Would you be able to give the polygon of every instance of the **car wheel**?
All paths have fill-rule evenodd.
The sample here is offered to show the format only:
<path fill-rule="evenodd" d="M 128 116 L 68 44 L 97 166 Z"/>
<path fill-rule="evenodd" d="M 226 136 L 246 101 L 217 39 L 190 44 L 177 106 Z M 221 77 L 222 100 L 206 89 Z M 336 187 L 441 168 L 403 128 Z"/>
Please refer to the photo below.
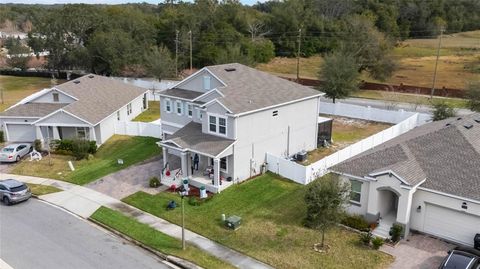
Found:
<path fill-rule="evenodd" d="M 3 197 L 3 203 L 6 205 L 10 205 L 10 201 L 8 197 L 4 196 L 6 197 Z"/>
<path fill-rule="evenodd" d="M 21 158 L 19 157 L 21 156 L 17 155 L 16 160 L 16 162 L 19 162 Z"/>

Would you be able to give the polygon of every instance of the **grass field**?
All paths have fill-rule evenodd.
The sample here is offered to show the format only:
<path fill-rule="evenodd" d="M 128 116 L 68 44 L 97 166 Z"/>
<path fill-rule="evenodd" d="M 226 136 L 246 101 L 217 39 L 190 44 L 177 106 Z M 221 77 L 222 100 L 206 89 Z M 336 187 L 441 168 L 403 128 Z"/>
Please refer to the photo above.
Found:
<path fill-rule="evenodd" d="M 117 211 L 112 210 L 101 206 L 91 217 L 91 218 L 120 232 L 152 248 L 165 254 L 176 256 L 193 262 L 205 268 L 216 268 L 220 269 L 227 268 L 234 268 L 234 267 L 208 254 L 194 246 L 187 244 L 187 249 L 183 252 L 182 248 L 181 241 L 158 231 L 144 224 L 138 222 L 132 218 L 128 217 Z"/>
<path fill-rule="evenodd" d="M 442 48 L 440 54 L 436 84 L 437 88 L 445 87 L 450 88 L 457 88 L 461 89 L 465 88 L 466 81 L 480 79 L 480 31 L 476 31 L 468 32 L 445 36 L 442 41 Z M 438 39 L 411 39 L 403 42 L 396 47 L 393 51 L 393 55 L 398 64 L 398 69 L 387 82 L 393 84 L 403 84 L 428 87 L 432 85 Z M 279 74 L 294 77 L 296 76 L 296 58 L 288 58 L 278 57 L 266 64 L 259 64 L 256 68 L 275 74 Z M 300 66 L 300 76 L 307 78 L 317 78 L 321 67 L 322 59 L 319 55 L 313 57 L 301 59 Z M 364 74 L 361 78 L 368 81 L 376 81 Z"/>
<path fill-rule="evenodd" d="M 154 121 L 158 119 L 160 119 L 160 105 L 159 101 L 148 101 L 148 109 L 142 113 L 132 120 L 132 121 L 149 122 Z"/>
<path fill-rule="evenodd" d="M 390 127 L 390 124 L 381 123 L 362 120 L 339 117 L 333 117 L 330 115 L 326 116 L 333 119 L 332 136 L 333 144 L 327 148 L 320 147 L 307 153 L 307 160 L 301 164 L 307 165 L 317 161 L 327 156 L 352 144 L 377 133 Z"/>
<path fill-rule="evenodd" d="M 4 99 L 0 106 L 0 111 L 2 111 L 21 100 L 22 99 L 35 92 L 52 86 L 50 78 L 31 77 L 7 76 L 0 75 L 0 86 L 3 90 L 3 95 Z M 65 82 L 62 80 L 57 80 L 58 84 Z"/>
<path fill-rule="evenodd" d="M 52 186 L 36 184 L 31 183 L 27 183 L 28 186 L 33 194 L 39 196 L 62 191 L 62 190 Z"/>
<path fill-rule="evenodd" d="M 36 176 L 62 180 L 81 185 L 88 183 L 113 172 L 123 169 L 131 165 L 161 154 L 161 149 L 155 143 L 158 139 L 147 137 L 135 137 L 115 135 L 100 147 L 92 159 L 88 160 L 74 161 L 72 156 L 51 154 L 51 158 L 47 156 L 38 162 L 23 161 L 13 167 L 11 173 L 15 174 Z M 76 171 L 70 171 L 68 163 L 71 159 Z M 122 159 L 124 164 L 120 166 L 117 162 L 118 159 Z"/>
<path fill-rule="evenodd" d="M 194 206 L 185 203 L 186 227 L 220 243 L 245 253 L 278 268 L 386 268 L 392 259 L 389 255 L 362 247 L 358 244 L 358 234 L 346 230 L 342 228 L 335 228 L 326 233 L 326 243 L 331 247 L 328 254 L 321 254 L 312 250 L 313 244 L 318 243 L 320 239 L 320 232 L 306 228 L 301 224 L 306 212 L 304 198 L 305 186 L 282 179 L 273 174 L 268 173 L 238 185 L 235 185 L 216 195 L 210 200 L 199 206 Z M 127 203 L 177 224 L 181 223 L 181 214 L 179 209 L 167 211 L 166 206 L 171 199 L 181 203 L 178 194 L 163 192 L 156 195 L 151 195 L 143 192 L 139 192 L 124 199 Z M 241 216 L 242 220 L 242 226 L 236 231 L 228 230 L 222 225 L 221 214 Z"/>

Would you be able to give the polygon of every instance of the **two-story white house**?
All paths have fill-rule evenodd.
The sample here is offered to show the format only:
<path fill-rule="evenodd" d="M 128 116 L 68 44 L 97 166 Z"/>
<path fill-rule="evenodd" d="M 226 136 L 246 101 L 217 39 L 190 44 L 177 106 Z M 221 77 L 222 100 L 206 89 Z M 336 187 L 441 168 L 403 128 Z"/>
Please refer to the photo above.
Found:
<path fill-rule="evenodd" d="M 148 89 L 143 89 L 111 78 L 90 74 L 74 80 L 32 94 L 6 110 L 0 113 L 0 128 L 4 133 L 6 140 L 10 142 L 31 142 L 37 139 L 46 142 L 53 140 L 78 138 L 96 141 L 99 146 L 109 139 L 115 132 L 115 123 L 125 121 L 129 121 L 148 108 Z"/>
<path fill-rule="evenodd" d="M 205 67 L 177 84 L 172 88 L 161 92 L 162 129 L 164 137 L 162 143 L 164 165 L 177 175 L 180 169 L 182 177 L 190 177 L 192 184 L 206 186 L 209 191 L 218 192 L 234 181 L 242 181 L 260 173 L 267 152 L 281 156 L 290 156 L 303 150 L 309 151 L 316 148 L 317 141 L 319 105 L 321 92 L 278 77 L 237 63 Z M 192 167 L 196 168 L 196 159 L 198 159 L 198 168 L 192 172 Z"/>

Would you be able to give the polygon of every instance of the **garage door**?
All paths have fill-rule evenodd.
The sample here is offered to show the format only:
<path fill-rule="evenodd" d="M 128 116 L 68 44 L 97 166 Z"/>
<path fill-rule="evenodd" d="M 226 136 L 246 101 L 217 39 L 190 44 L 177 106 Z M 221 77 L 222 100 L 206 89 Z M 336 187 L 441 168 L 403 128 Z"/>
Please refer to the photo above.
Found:
<path fill-rule="evenodd" d="M 35 140 L 35 127 L 31 125 L 19 124 L 7 124 L 8 136 L 8 140 L 13 142 L 31 142 Z"/>
<path fill-rule="evenodd" d="M 472 246 L 473 244 L 473 239 L 476 233 L 480 233 L 480 217 L 434 205 L 427 204 L 426 209 L 424 225 L 424 232 L 440 237 L 456 242 Z"/>

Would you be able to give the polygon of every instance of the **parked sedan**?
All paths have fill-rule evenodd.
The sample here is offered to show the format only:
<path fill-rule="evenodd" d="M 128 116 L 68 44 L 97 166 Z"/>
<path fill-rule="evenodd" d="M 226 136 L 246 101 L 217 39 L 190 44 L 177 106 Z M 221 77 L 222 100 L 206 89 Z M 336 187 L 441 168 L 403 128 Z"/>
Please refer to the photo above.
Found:
<path fill-rule="evenodd" d="M 462 247 L 458 247 L 448 252 L 449 254 L 444 260 L 440 266 L 439 269 L 480 269 L 480 251 L 472 248 Z"/>
<path fill-rule="evenodd" d="M 19 181 L 12 179 L 8 179 L 4 180 L 0 180 L 0 200 L 4 202 L 4 204 L 8 205 L 19 202 L 27 200 L 31 197 L 31 192 L 29 188 L 23 183 Z"/>
<path fill-rule="evenodd" d="M 19 143 L 17 144 L 11 144 L 3 148 L 0 152 L 0 162 L 17 162 L 23 157 L 29 153 L 32 149 L 32 145 L 29 143 Z"/>

